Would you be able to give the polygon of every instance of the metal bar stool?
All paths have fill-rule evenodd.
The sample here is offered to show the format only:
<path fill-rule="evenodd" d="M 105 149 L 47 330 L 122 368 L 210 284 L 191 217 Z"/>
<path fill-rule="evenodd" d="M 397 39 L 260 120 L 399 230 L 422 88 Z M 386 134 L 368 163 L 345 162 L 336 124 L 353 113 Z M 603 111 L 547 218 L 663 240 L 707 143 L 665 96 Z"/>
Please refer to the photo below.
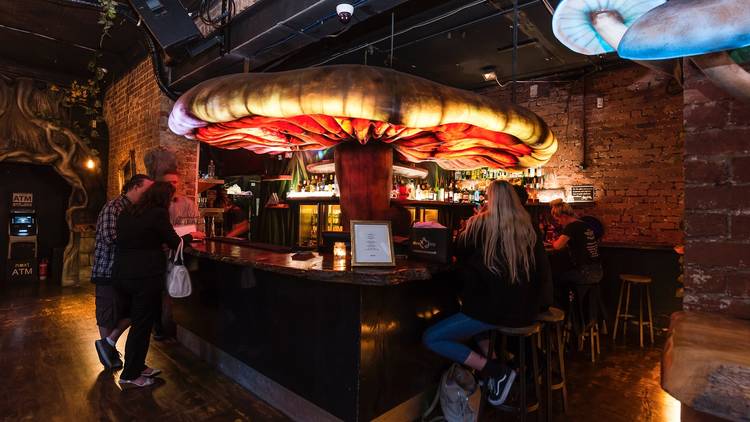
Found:
<path fill-rule="evenodd" d="M 541 397 L 540 385 L 538 381 L 539 377 L 539 368 L 538 353 L 536 345 L 532 338 L 534 335 L 539 336 L 541 333 L 541 324 L 535 322 L 533 325 L 522 327 L 507 327 L 499 326 L 490 332 L 490 340 L 488 356 L 493 356 L 495 349 L 497 334 L 499 334 L 503 337 L 501 353 L 497 356 L 506 356 L 506 339 L 509 337 L 517 337 L 519 340 L 519 367 L 518 371 L 520 391 L 518 406 L 504 404 L 494 407 L 499 410 L 516 414 L 520 414 L 522 421 L 526 421 L 527 414 L 537 411 L 537 419 L 539 419 L 539 412 Z M 526 348 L 528 344 L 531 347 L 532 359 L 533 380 L 535 388 L 535 402 L 529 404 L 527 394 L 527 377 Z M 486 390 L 483 392 L 482 405 L 484 405 Z"/>
<path fill-rule="evenodd" d="M 563 410 L 566 415 L 568 410 L 567 391 L 564 358 L 564 348 L 562 330 L 562 325 L 565 319 L 565 312 L 557 308 L 551 307 L 545 312 L 541 313 L 537 316 L 537 320 L 542 323 L 541 333 L 545 340 L 544 345 L 546 354 L 545 384 L 546 394 L 545 417 L 548 422 L 551 418 L 551 396 L 553 391 L 560 390 L 562 395 Z M 553 333 L 555 334 L 554 344 L 557 350 L 557 361 L 560 372 L 560 380 L 553 384 L 552 373 Z"/>
<path fill-rule="evenodd" d="M 617 337 L 619 321 L 623 319 L 622 328 L 622 335 L 627 340 L 627 333 L 628 321 L 636 316 L 630 313 L 631 288 L 634 286 L 639 286 L 639 313 L 638 317 L 640 348 L 644 347 L 643 325 L 648 325 L 650 334 L 651 346 L 654 342 L 653 321 L 651 299 L 650 286 L 653 278 L 646 276 L 627 274 L 620 274 L 621 286 L 618 302 L 613 333 L 613 342 Z M 643 299 L 644 293 L 647 301 L 648 321 L 644 323 L 643 316 Z M 622 307 L 623 295 L 626 289 L 625 310 L 621 313 Z"/>

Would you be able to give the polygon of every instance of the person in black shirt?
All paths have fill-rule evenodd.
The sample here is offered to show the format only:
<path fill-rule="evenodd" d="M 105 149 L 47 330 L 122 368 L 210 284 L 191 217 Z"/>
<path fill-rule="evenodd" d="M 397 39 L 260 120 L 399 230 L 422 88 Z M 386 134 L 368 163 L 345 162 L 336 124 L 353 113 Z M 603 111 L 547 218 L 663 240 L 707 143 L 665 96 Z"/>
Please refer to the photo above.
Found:
<path fill-rule="evenodd" d="M 175 232 L 170 222 L 169 209 L 175 190 L 169 183 L 157 182 L 142 194 L 140 201 L 130 205 L 122 211 L 117 221 L 117 234 L 115 258 L 112 270 L 116 288 L 130 303 L 131 327 L 126 341 L 124 366 L 119 382 L 122 387 L 144 387 L 153 384 L 153 377 L 159 374 L 159 370 L 147 367 L 145 361 L 149 346 L 149 340 L 161 293 L 164 287 L 167 264 L 163 248 L 165 244 L 172 250 L 177 248 L 181 239 Z M 182 237 L 188 243 L 193 239 L 203 238 L 203 234 L 198 231 Z"/>
<path fill-rule="evenodd" d="M 498 405 L 504 402 L 516 375 L 502 360 L 488 359 L 486 349 L 483 356 L 461 343 L 498 325 L 518 327 L 532 324 L 537 314 L 551 305 L 552 287 L 549 265 L 542 241 L 537 235 L 526 212 L 512 186 L 505 181 L 495 181 L 487 189 L 488 205 L 468 220 L 465 229 L 458 237 L 457 252 L 459 273 L 464 283 L 461 312 L 444 319 L 426 331 L 423 340 L 426 347 L 443 356 L 477 370 L 489 387 L 489 400 L 492 405 Z"/>
<path fill-rule="evenodd" d="M 564 227 L 561 235 L 551 244 L 555 250 L 568 249 L 573 269 L 560 277 L 566 282 L 577 284 L 595 284 L 601 281 L 603 274 L 599 252 L 599 246 L 593 229 L 586 223 L 578 219 L 569 204 L 556 200 L 551 203 L 551 214 L 558 223 Z"/>

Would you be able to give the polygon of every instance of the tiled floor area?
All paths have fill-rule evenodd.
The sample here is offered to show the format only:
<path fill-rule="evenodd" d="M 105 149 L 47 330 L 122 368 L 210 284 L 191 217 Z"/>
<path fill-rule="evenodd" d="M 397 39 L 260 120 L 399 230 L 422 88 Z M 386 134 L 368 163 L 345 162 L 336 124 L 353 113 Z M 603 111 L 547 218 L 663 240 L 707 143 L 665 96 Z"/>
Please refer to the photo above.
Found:
<path fill-rule="evenodd" d="M 28 289 L 0 296 L 0 403 L 0 421 L 30 420 L 69 421 L 107 420 L 216 421 L 281 421 L 287 418 L 238 385 L 204 364 L 178 344 L 152 342 L 148 363 L 165 371 L 158 386 L 150 389 L 123 392 L 116 386 L 116 376 L 101 370 L 93 345 L 97 332 L 94 317 L 93 288 L 86 286 L 62 289 L 54 288 Z M 640 421 L 679 422 L 679 404 L 659 388 L 659 366 L 660 352 L 658 348 L 639 349 L 635 340 L 627 347 L 610 345 L 608 337 L 602 337 L 602 358 L 593 365 L 583 353 L 569 357 L 568 364 L 570 409 L 568 415 L 556 414 L 553 420 L 627 422 Z M 513 419 L 491 412 L 482 419 L 496 421 Z M 124 338 L 118 348 L 124 349 Z"/>

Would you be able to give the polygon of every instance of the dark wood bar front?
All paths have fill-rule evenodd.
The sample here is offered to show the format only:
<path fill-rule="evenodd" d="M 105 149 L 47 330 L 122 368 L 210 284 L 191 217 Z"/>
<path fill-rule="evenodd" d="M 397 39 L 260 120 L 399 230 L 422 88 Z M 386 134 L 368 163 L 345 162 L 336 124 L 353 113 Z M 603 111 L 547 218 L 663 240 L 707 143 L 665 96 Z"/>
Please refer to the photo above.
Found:
<path fill-rule="evenodd" d="M 438 380 L 446 362 L 421 346 L 421 336 L 436 314 L 449 314 L 456 311 L 456 284 L 451 281 L 446 266 L 399 259 L 395 268 L 356 269 L 336 264 L 331 256 L 317 254 L 309 261 L 294 261 L 289 253 L 271 252 L 246 246 L 208 241 L 194 246 L 190 253 L 198 258 L 198 269 L 193 275 L 193 293 L 189 298 L 173 300 L 179 340 L 259 396 L 297 420 L 375 420 L 379 417 L 405 421 L 417 416 L 426 399 L 424 395 Z"/>

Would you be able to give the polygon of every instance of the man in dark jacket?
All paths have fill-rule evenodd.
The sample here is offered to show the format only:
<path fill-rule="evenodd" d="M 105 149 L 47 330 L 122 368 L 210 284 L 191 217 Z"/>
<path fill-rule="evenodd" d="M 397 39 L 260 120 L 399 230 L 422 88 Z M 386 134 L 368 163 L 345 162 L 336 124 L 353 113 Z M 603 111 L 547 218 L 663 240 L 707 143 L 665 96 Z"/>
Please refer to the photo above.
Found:
<path fill-rule="evenodd" d="M 130 204 L 138 201 L 142 193 L 151 186 L 153 180 L 145 175 L 137 174 L 128 181 L 123 188 L 123 193 L 106 204 L 101 211 L 97 220 L 94 262 L 91 281 L 96 285 L 96 296 L 95 303 L 97 324 L 101 338 L 95 341 L 95 347 L 101 363 L 109 369 L 122 367 L 122 362 L 115 346 L 118 339 L 131 322 L 127 317 L 124 301 L 118 295 L 113 287 L 112 278 L 112 267 L 115 253 L 116 231 L 116 222 L 123 209 Z"/>

